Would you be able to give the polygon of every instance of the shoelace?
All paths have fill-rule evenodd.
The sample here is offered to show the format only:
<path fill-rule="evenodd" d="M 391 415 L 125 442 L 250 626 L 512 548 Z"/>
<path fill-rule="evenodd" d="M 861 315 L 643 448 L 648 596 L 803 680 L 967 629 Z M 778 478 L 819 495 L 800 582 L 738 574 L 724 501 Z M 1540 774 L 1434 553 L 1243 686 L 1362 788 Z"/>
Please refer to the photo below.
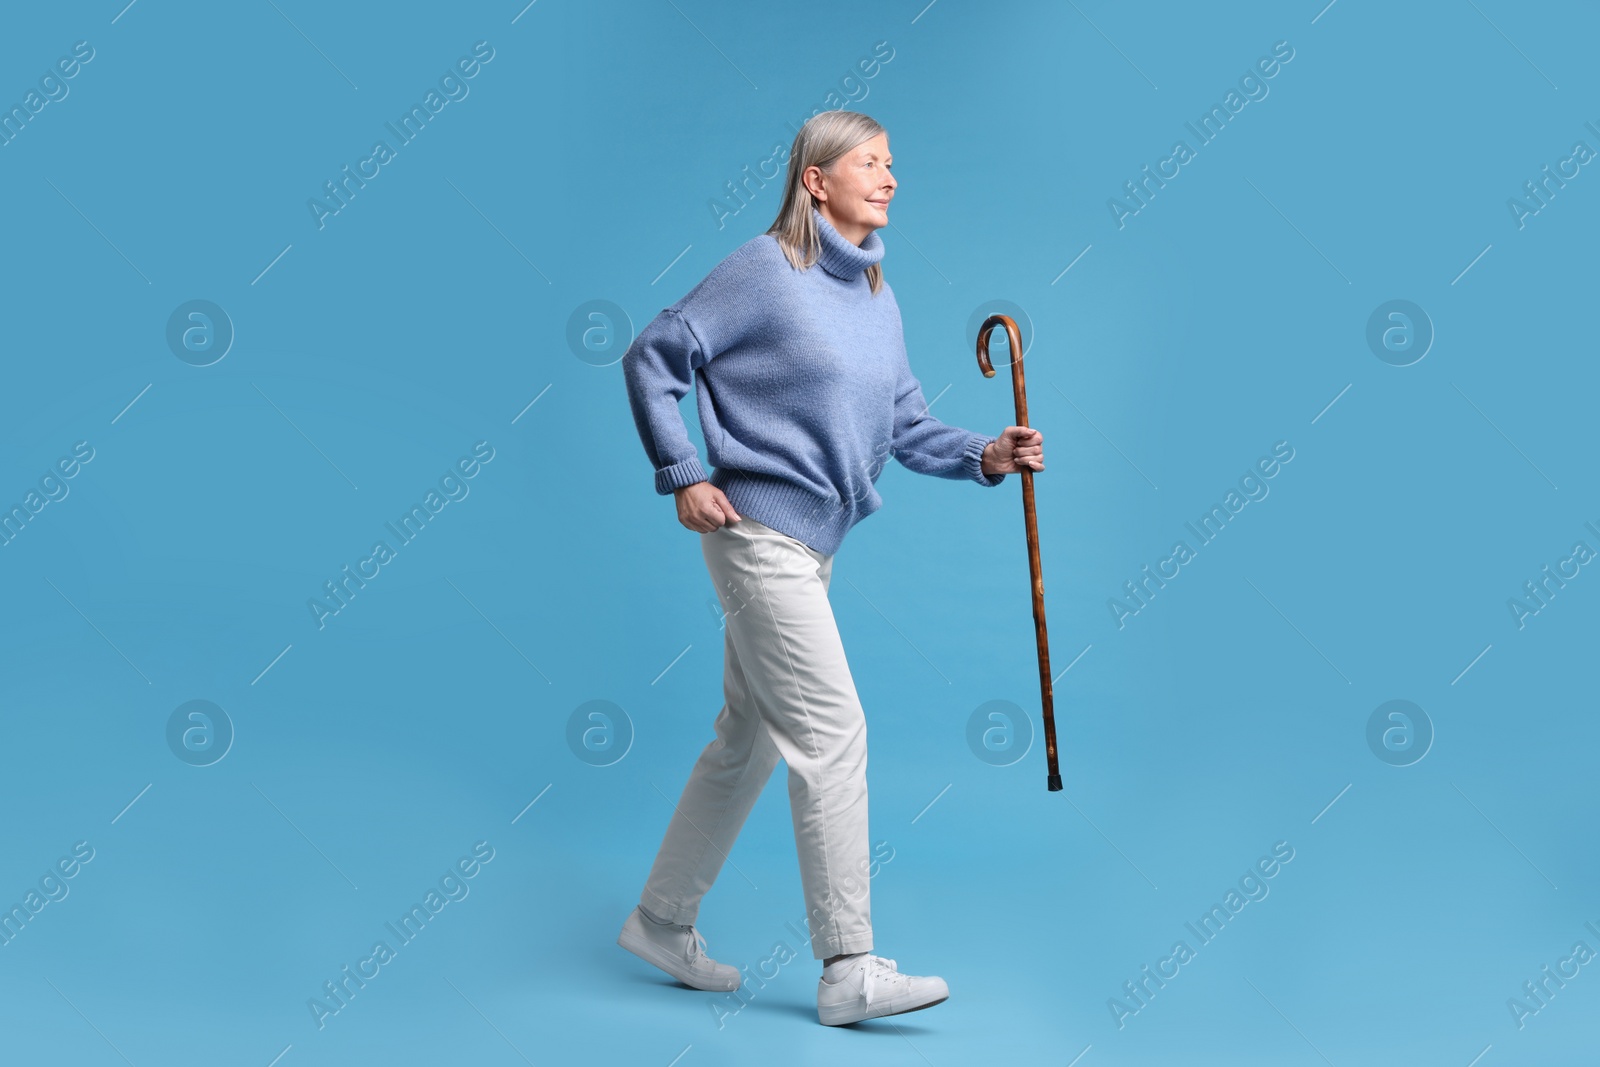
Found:
<path fill-rule="evenodd" d="M 873 991 L 876 984 L 875 971 L 881 971 L 890 981 L 905 978 L 897 972 L 895 961 L 869 954 L 862 968 L 862 985 L 863 1007 L 869 1010 L 873 1002 Z"/>
<path fill-rule="evenodd" d="M 702 934 L 693 926 L 683 927 L 692 935 L 686 947 L 688 961 L 692 966 L 698 958 L 704 956 L 706 949 L 706 943 Z"/>

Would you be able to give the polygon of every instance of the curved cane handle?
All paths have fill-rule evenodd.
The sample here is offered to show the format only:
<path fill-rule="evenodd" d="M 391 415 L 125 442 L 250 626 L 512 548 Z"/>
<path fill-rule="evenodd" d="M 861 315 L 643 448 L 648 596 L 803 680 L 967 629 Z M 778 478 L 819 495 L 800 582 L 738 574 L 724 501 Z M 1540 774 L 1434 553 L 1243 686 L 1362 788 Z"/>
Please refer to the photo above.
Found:
<path fill-rule="evenodd" d="M 1006 328 L 1014 363 L 1020 365 L 1022 347 L 1018 328 L 1011 317 L 1001 314 L 994 314 L 987 317 L 982 326 L 978 337 L 977 356 L 980 368 L 985 377 L 993 377 L 995 373 L 988 353 L 990 332 L 994 326 L 1003 324 Z"/>
<path fill-rule="evenodd" d="M 995 325 L 1003 325 L 1006 329 L 1011 356 L 1012 378 L 1016 416 L 1015 426 L 1028 427 L 1028 418 L 1023 365 L 1023 348 L 1018 327 L 1012 317 L 1002 314 L 994 314 L 987 317 L 980 329 L 977 346 L 977 357 L 980 369 L 985 376 L 992 378 L 995 374 L 988 352 L 990 332 Z M 1023 474 L 1032 473 L 1024 469 Z"/>

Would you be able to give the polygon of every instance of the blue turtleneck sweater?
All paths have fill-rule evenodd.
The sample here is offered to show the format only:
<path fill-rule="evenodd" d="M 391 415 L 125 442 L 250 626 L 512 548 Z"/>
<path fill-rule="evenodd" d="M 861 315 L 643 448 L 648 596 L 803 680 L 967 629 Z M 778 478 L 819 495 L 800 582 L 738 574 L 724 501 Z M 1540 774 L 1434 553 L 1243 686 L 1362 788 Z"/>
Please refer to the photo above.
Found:
<path fill-rule="evenodd" d="M 827 556 L 835 553 L 849 529 L 882 506 L 874 485 L 890 455 L 913 472 L 995 486 L 1005 477 L 981 472 L 982 451 L 995 437 L 947 425 L 930 415 L 920 384 L 909 368 L 898 305 L 886 280 L 875 297 L 864 270 L 882 259 L 885 247 L 875 230 L 859 246 L 846 239 L 813 207 L 821 254 L 813 268 L 794 270 L 772 234 L 762 234 L 737 247 L 679 301 L 661 311 L 638 335 L 621 360 L 635 425 L 655 471 L 655 491 L 661 495 L 707 479 L 677 405 L 693 384 L 715 484 L 741 516 L 750 516 Z"/>

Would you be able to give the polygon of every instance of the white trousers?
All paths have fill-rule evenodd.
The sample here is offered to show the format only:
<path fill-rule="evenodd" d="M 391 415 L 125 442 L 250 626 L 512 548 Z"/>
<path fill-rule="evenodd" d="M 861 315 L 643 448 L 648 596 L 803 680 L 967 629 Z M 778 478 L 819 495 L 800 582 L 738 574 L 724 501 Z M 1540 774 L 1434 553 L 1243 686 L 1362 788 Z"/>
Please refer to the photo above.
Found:
<path fill-rule="evenodd" d="M 725 614 L 724 704 L 714 723 L 715 737 L 700 754 L 675 809 L 640 900 L 659 919 L 694 924 L 701 900 L 717 876 L 749 812 L 780 758 L 787 764 L 790 805 L 813 952 L 816 959 L 871 950 L 866 725 L 827 594 L 833 559 L 747 516 L 700 537 L 707 566 Z"/>

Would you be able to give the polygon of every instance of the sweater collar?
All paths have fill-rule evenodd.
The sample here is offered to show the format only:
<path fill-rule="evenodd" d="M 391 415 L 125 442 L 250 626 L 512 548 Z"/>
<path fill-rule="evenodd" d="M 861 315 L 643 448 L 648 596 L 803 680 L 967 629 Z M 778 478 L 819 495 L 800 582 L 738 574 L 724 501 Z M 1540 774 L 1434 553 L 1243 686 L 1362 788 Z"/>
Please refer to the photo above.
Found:
<path fill-rule="evenodd" d="M 820 254 L 817 262 L 829 273 L 845 281 L 851 281 L 862 275 L 868 267 L 881 261 L 886 251 L 876 229 L 870 232 L 861 245 L 856 245 L 840 234 L 814 205 L 812 211 L 820 243 Z"/>

